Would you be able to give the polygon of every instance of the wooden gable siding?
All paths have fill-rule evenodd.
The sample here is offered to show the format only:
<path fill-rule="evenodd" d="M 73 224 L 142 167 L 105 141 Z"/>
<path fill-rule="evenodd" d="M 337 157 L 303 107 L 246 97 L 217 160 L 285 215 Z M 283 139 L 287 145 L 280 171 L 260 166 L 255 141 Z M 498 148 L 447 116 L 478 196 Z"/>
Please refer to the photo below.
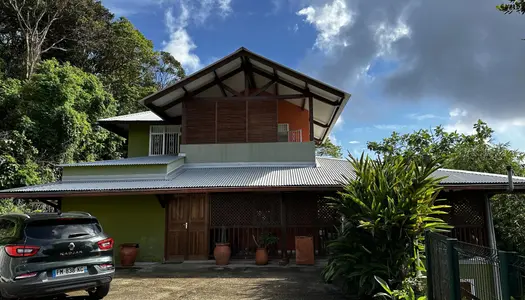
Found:
<path fill-rule="evenodd" d="M 228 101 L 223 101 L 217 102 L 217 143 L 241 143 L 246 142 L 246 101 L 226 100 Z"/>
<path fill-rule="evenodd" d="M 193 100 L 191 101 L 187 101 L 183 103 L 184 116 L 183 131 L 182 135 L 184 144 L 201 144 L 216 143 L 216 102 Z"/>
<path fill-rule="evenodd" d="M 183 102 L 183 144 L 197 144 L 263 142 L 277 142 L 277 131 L 278 115 L 277 100 L 253 100 L 249 101 L 237 100 L 230 100 L 214 101 L 194 99 Z"/>
<path fill-rule="evenodd" d="M 277 127 L 278 123 L 277 116 L 277 100 L 270 101 L 250 101 L 248 104 L 248 142 L 277 142 Z"/>

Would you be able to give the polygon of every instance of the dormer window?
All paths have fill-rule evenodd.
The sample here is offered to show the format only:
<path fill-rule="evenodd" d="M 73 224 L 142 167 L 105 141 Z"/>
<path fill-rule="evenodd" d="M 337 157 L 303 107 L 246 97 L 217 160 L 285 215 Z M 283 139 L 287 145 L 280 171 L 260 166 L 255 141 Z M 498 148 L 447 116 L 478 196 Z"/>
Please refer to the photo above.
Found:
<path fill-rule="evenodd" d="M 150 125 L 149 151 L 149 156 L 164 155 L 174 155 L 178 154 L 179 150 L 179 126 L 173 125 Z"/>

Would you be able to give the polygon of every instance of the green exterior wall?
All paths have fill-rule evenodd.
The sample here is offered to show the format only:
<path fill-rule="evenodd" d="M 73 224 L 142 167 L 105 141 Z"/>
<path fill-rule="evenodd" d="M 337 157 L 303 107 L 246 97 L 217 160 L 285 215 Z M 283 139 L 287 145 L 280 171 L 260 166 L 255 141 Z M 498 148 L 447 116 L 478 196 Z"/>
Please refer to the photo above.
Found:
<path fill-rule="evenodd" d="M 68 176 L 98 176 L 103 175 L 103 176 L 126 175 L 137 175 L 141 174 L 150 175 L 148 174 L 166 175 L 167 169 L 167 164 L 161 164 L 157 165 L 131 165 L 109 166 L 95 166 L 73 167 L 63 167 L 63 176 L 66 181 Z"/>
<path fill-rule="evenodd" d="M 149 132 L 150 124 L 129 124 L 128 145 L 128 157 L 132 157 L 149 156 Z"/>
<path fill-rule="evenodd" d="M 162 208 L 154 195 L 136 195 L 132 196 L 113 196 L 91 197 L 70 197 L 62 199 L 62 209 L 64 212 L 69 211 L 84 211 L 89 213 L 98 218 L 105 232 L 115 240 L 115 257 L 117 264 L 119 261 L 119 245 L 123 243 L 139 243 L 139 253 L 136 261 L 148 262 L 155 261 L 159 262 L 163 260 L 164 252 L 165 230 L 165 210 Z"/>
<path fill-rule="evenodd" d="M 282 143 L 249 143 L 227 144 L 189 144 L 181 145 L 181 153 L 185 153 L 186 157 L 186 163 L 224 163 L 247 162 L 288 162 L 315 163 L 315 146 L 313 142 L 293 143 L 284 142 Z"/>

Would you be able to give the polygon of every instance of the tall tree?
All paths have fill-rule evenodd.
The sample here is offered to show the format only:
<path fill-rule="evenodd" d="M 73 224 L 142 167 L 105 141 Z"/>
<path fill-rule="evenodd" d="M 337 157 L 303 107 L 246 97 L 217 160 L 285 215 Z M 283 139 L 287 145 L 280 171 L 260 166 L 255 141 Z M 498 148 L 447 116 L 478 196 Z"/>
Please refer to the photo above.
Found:
<path fill-rule="evenodd" d="M 2 0 L 1 4 L 3 9 L 10 11 L 15 15 L 18 25 L 18 29 L 24 39 L 25 45 L 25 57 L 24 61 L 25 71 L 25 78 L 29 78 L 33 73 L 43 53 L 53 49 L 65 50 L 58 45 L 67 38 L 64 36 L 54 40 L 47 39 L 48 33 L 55 22 L 61 18 L 66 8 L 70 4 L 70 0 L 56 0 L 52 1 L 34 0 Z"/>
<path fill-rule="evenodd" d="M 157 84 L 159 90 L 164 88 L 185 77 L 185 72 L 180 63 L 169 53 L 164 51 L 157 52 L 157 57 L 158 63 L 155 67 L 154 71 L 155 77 L 155 81 Z"/>
<path fill-rule="evenodd" d="M 338 145 L 336 145 L 329 139 L 331 138 L 327 138 L 324 142 L 316 146 L 316 155 L 321 156 L 327 156 L 337 158 L 342 158 L 342 147 Z"/>
<path fill-rule="evenodd" d="M 151 41 L 147 39 L 125 18 L 114 19 L 114 15 L 102 5 L 100 1 L 92 0 L 59 0 L 55 1 L 33 0 L 0 0 L 0 70 L 7 76 L 26 80 L 34 71 L 40 60 L 55 59 L 62 63 L 68 62 L 72 65 L 97 76 L 103 82 L 105 89 L 111 93 L 117 101 L 117 114 L 124 114 L 144 110 L 136 101 L 184 76 L 184 71 L 179 62 L 168 53 L 156 52 Z M 23 70 L 19 66 L 25 66 Z"/>
<path fill-rule="evenodd" d="M 93 125 L 98 119 L 114 115 L 116 108 L 116 104 L 111 94 L 105 91 L 102 84 L 96 77 L 68 64 L 61 65 L 55 60 L 49 60 L 40 64 L 38 71 L 21 89 L 21 103 L 24 107 L 26 115 L 31 121 L 27 131 L 28 136 L 39 151 L 42 160 L 46 159 L 52 162 L 62 162 L 91 161 L 99 157 L 104 152 L 102 143 L 107 137 L 107 131 L 94 130 Z"/>

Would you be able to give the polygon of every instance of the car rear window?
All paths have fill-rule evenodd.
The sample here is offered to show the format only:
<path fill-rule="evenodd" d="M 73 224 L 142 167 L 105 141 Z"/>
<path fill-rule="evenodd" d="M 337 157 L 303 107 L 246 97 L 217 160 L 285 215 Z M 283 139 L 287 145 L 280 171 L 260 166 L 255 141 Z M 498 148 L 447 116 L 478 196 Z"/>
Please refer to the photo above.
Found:
<path fill-rule="evenodd" d="M 79 238 L 83 238 L 96 235 L 102 232 L 102 228 L 96 219 L 56 219 L 52 220 L 33 221 L 27 224 L 25 231 L 26 237 L 37 239 L 58 239 Z"/>

